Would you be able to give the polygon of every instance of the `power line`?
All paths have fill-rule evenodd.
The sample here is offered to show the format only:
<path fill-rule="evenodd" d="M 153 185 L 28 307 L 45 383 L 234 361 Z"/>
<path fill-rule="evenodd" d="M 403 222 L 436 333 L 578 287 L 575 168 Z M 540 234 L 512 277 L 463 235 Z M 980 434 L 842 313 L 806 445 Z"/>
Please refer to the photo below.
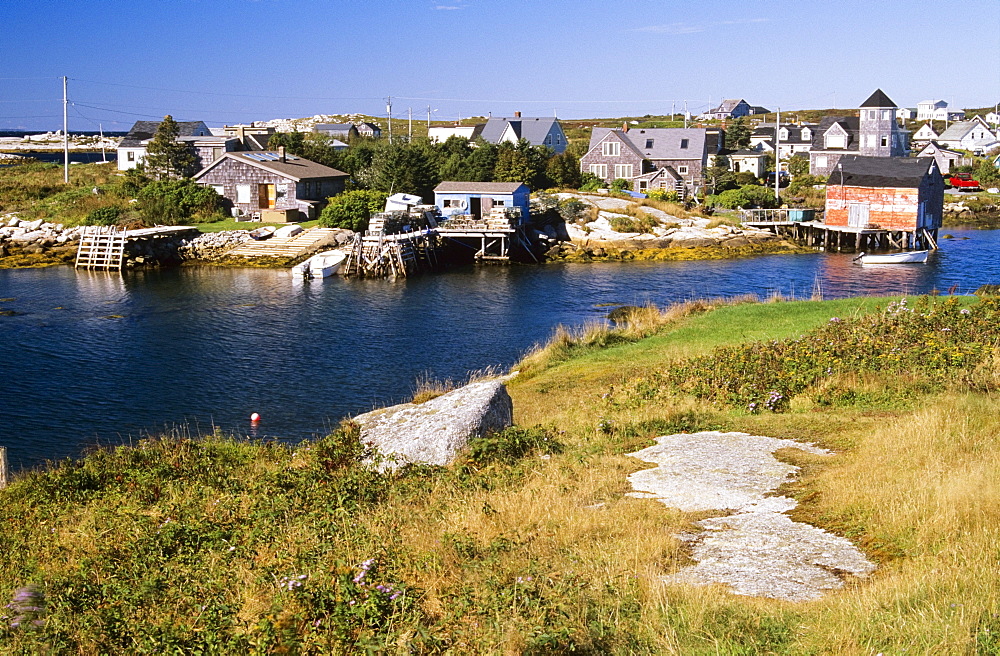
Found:
<path fill-rule="evenodd" d="M 186 93 L 202 95 L 229 97 L 252 98 L 278 100 L 378 100 L 378 97 L 333 97 L 311 96 L 306 97 L 298 96 L 269 96 L 257 94 L 242 94 L 200 91 L 185 89 L 175 89 L 159 87 L 144 86 L 86 80 L 74 78 L 69 78 L 74 81 L 111 86 L 178 93 Z"/>

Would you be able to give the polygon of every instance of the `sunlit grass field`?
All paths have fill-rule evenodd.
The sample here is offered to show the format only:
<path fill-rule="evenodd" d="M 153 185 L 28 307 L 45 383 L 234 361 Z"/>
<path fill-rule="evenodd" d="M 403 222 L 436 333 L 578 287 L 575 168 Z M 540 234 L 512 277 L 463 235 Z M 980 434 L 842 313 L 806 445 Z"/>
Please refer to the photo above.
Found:
<path fill-rule="evenodd" d="M 0 597 L 14 602 L 0 625 L 0 650 L 15 653 L 194 653 L 805 654 L 1000 653 L 1000 545 L 1000 431 L 997 301 L 972 298 L 865 298 L 825 301 L 702 300 L 664 309 L 638 308 L 622 313 L 617 328 L 601 324 L 562 330 L 516 366 L 522 373 L 509 386 L 517 427 L 473 443 L 451 468 L 415 467 L 380 474 L 352 426 L 298 447 L 174 435 L 21 474 L 0 496 Z M 811 441 L 837 453 L 824 459 L 788 449 L 778 455 L 802 467 L 799 478 L 780 491 L 800 501 L 792 516 L 852 539 L 880 569 L 817 601 L 797 603 L 733 596 L 721 587 L 665 586 L 660 578 L 689 563 L 677 535 L 702 518 L 628 496 L 627 474 L 647 466 L 625 455 L 663 434 L 708 428 Z M 751 404 L 758 383 L 762 394 L 779 385 L 790 397 L 776 411 Z M 859 346 L 892 339 L 900 356 L 885 360 Z M 783 362 L 781 372 L 762 372 L 746 363 Z M 720 384 L 705 390 L 696 383 L 715 377 Z"/>

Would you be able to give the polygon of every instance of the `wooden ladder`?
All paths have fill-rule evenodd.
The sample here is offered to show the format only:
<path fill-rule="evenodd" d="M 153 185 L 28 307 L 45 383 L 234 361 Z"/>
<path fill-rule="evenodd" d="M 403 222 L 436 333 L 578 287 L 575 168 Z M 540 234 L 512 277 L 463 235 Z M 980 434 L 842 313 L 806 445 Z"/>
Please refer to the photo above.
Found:
<path fill-rule="evenodd" d="M 82 233 L 75 262 L 75 268 L 117 270 L 122 270 L 124 262 L 124 252 L 126 240 L 126 231 L 118 229 L 114 226 L 85 226 Z"/>

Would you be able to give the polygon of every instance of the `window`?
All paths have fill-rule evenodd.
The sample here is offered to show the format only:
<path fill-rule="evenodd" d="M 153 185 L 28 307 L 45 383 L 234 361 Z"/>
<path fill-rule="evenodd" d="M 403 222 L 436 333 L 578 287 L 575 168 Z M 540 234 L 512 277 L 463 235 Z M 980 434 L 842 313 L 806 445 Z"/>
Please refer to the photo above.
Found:
<path fill-rule="evenodd" d="M 646 149 L 650 149 L 653 148 L 654 140 L 652 139 L 646 139 L 645 146 Z"/>
<path fill-rule="evenodd" d="M 779 139 L 783 141 L 787 141 L 789 137 L 789 134 L 787 129 L 782 127 L 779 131 Z"/>
<path fill-rule="evenodd" d="M 688 174 L 689 168 L 686 166 L 678 166 L 677 169 L 678 174 L 683 175 L 684 175 Z"/>
<path fill-rule="evenodd" d="M 135 152 L 133 151 L 127 151 L 127 161 L 131 162 L 135 161 Z"/>
<path fill-rule="evenodd" d="M 818 169 L 823 169 L 827 168 L 828 164 L 828 158 L 825 156 L 817 156 L 815 159 L 815 167 Z"/>
<path fill-rule="evenodd" d="M 599 178 L 603 179 L 607 178 L 607 164 L 591 164 L 589 167 L 591 173 Z"/>
<path fill-rule="evenodd" d="M 638 185 L 639 191 L 647 189 L 648 184 L 647 181 L 643 180 L 639 181 Z"/>
<path fill-rule="evenodd" d="M 891 110 L 882 110 L 882 114 L 881 118 L 884 119 L 890 119 L 891 117 Z"/>
<path fill-rule="evenodd" d="M 236 185 L 237 197 L 236 203 L 250 203 L 251 193 L 251 185 Z"/>
<path fill-rule="evenodd" d="M 620 142 L 614 141 L 612 142 L 604 142 L 602 145 L 602 156 L 620 156 Z"/>
<path fill-rule="evenodd" d="M 633 164 L 616 164 L 614 167 L 614 176 L 616 179 L 621 178 L 629 179 L 633 177 Z"/>
<path fill-rule="evenodd" d="M 504 200 L 500 200 L 494 199 L 492 204 L 496 207 L 503 207 L 505 206 L 505 202 Z"/>
<path fill-rule="evenodd" d="M 211 185 L 214 191 L 220 196 L 224 196 L 225 190 L 225 189 L 224 185 Z"/>
<path fill-rule="evenodd" d="M 812 136 L 811 134 L 811 130 L 807 128 L 803 128 L 801 132 L 801 136 L 803 141 L 807 141 L 811 140 Z"/>
<path fill-rule="evenodd" d="M 836 134 L 828 134 L 825 138 L 825 148 L 846 148 L 846 139 L 844 135 Z"/>
<path fill-rule="evenodd" d="M 886 148 L 889 144 L 889 136 L 885 135 L 881 137 L 881 146 Z"/>
<path fill-rule="evenodd" d="M 689 144 L 689 140 L 687 139 L 681 139 L 680 146 L 681 149 L 687 149 Z"/>
<path fill-rule="evenodd" d="M 550 133 L 548 136 L 547 134 L 543 142 L 544 144 L 548 145 L 552 143 L 552 136 Z"/>
<path fill-rule="evenodd" d="M 561 144 L 561 135 L 558 133 L 556 133 L 555 138 L 555 143 L 557 144 Z"/>

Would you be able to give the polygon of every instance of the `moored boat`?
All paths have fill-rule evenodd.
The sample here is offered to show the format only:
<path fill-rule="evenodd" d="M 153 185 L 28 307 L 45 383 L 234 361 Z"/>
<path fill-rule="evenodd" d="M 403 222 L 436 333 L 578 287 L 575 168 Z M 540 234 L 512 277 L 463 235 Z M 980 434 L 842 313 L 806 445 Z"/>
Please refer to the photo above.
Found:
<path fill-rule="evenodd" d="M 276 229 L 274 226 L 262 226 L 249 232 L 250 237 L 256 240 L 263 240 L 272 236 Z"/>
<path fill-rule="evenodd" d="M 346 253 L 339 250 L 332 250 L 315 254 L 308 259 L 292 268 L 292 274 L 295 277 L 306 278 L 324 278 L 335 274 L 340 268 L 346 258 Z"/>
<path fill-rule="evenodd" d="M 875 254 L 871 254 L 863 253 L 856 258 L 862 264 L 888 264 L 911 263 L 922 263 L 926 262 L 928 255 L 928 250 L 911 251 L 895 253 Z"/>

